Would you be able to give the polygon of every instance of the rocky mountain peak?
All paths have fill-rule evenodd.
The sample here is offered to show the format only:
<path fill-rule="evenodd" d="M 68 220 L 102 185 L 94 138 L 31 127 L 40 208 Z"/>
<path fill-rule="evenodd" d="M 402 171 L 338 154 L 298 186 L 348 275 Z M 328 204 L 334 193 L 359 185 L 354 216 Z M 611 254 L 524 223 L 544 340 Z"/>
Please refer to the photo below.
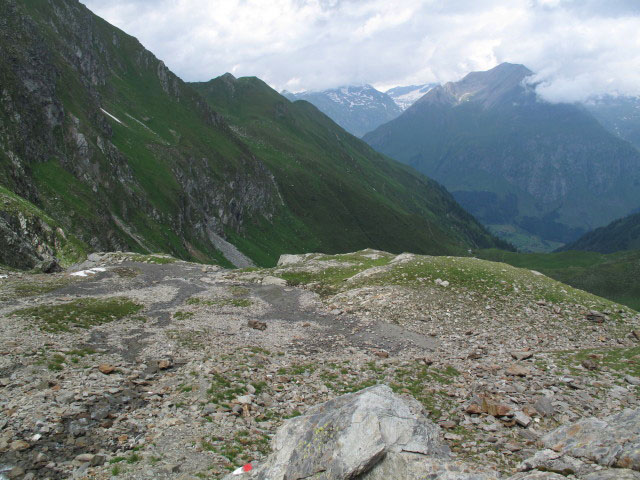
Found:
<path fill-rule="evenodd" d="M 458 82 L 449 82 L 442 86 L 435 88 L 419 101 L 429 104 L 445 103 L 451 105 L 455 105 L 470 101 L 482 104 L 486 108 L 509 102 L 518 97 L 519 101 L 524 100 L 520 97 L 526 97 L 527 90 L 523 87 L 523 80 L 534 73 L 522 64 L 503 63 L 491 69 L 484 71 L 471 72 Z"/>

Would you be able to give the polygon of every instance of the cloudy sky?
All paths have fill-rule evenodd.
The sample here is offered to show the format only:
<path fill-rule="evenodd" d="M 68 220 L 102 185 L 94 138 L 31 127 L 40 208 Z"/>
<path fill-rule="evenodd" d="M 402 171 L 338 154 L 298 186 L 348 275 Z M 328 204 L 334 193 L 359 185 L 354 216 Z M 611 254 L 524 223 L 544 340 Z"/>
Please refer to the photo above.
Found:
<path fill-rule="evenodd" d="M 80 0 L 96 13 L 137 38 L 186 81 L 204 81 L 229 71 L 236 76 L 256 75 L 278 90 L 320 89 L 348 84 L 370 83 L 383 90 L 392 86 L 457 80 L 470 71 L 488 69 L 503 61 L 525 64 L 537 73 L 540 94 L 551 101 L 576 101 L 604 93 L 640 95 L 640 0 L 400 0 L 392 2 L 388 0 Z"/>

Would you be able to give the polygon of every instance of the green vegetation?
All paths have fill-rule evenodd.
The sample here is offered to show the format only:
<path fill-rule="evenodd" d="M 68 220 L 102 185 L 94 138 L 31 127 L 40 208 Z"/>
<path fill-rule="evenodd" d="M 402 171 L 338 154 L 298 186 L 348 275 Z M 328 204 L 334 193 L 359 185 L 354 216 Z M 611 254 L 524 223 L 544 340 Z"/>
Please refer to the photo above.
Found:
<path fill-rule="evenodd" d="M 25 319 L 34 320 L 44 332 L 67 332 L 74 328 L 88 328 L 93 326 L 116 321 L 136 313 L 144 307 L 125 297 L 113 297 L 104 299 L 86 298 L 62 304 L 33 307 L 14 311 L 12 315 Z"/>
<path fill-rule="evenodd" d="M 514 294 L 532 301 L 543 301 L 551 303 L 581 305 L 600 311 L 611 310 L 613 318 L 622 309 L 621 305 L 538 274 L 527 268 L 516 268 L 508 264 L 468 257 L 426 256 L 415 255 L 400 261 L 393 261 L 393 257 L 387 255 L 374 260 L 367 257 L 367 250 L 349 255 L 332 256 L 320 255 L 310 258 L 315 267 L 308 269 L 295 267 L 273 270 L 273 274 L 285 279 L 292 285 L 304 285 L 322 295 L 333 295 L 344 290 L 370 286 L 398 285 L 415 288 L 434 284 L 439 279 L 449 282 L 450 286 L 443 293 L 450 291 L 465 291 L 490 297 L 497 301 L 508 301 Z M 497 254 L 509 254 L 509 259 L 530 258 L 523 255 L 500 251 L 491 251 Z M 550 258 L 545 254 L 536 254 L 542 259 Z M 325 261 L 328 268 L 318 268 Z"/>
<path fill-rule="evenodd" d="M 581 366 L 585 360 L 589 360 L 595 366 L 592 375 L 597 376 L 597 370 L 605 367 L 614 372 L 620 378 L 626 375 L 640 376 L 640 347 L 623 347 L 621 348 L 591 349 L 576 351 L 558 352 L 555 356 L 555 361 L 559 364 L 568 367 L 573 374 L 584 374 L 585 370 Z"/>
<path fill-rule="evenodd" d="M 528 254 L 508 252 L 492 249 L 478 251 L 473 253 L 480 258 L 538 271 L 556 280 L 624 305 L 640 311 L 640 250 L 618 252 L 611 254 L 604 254 L 593 252 L 571 251 L 546 254 Z"/>
<path fill-rule="evenodd" d="M 269 437 L 264 434 L 250 432 L 246 430 L 241 430 L 236 432 L 233 438 L 229 439 L 224 439 L 217 437 L 202 441 L 202 449 L 213 452 L 223 456 L 228 460 L 233 468 L 228 468 L 231 470 L 252 460 L 249 456 L 247 452 L 251 450 L 255 450 L 266 456 L 270 453 Z"/>
<path fill-rule="evenodd" d="M 194 317 L 194 312 L 177 311 L 173 313 L 173 318 L 179 321 L 185 320 Z"/>
<path fill-rule="evenodd" d="M 244 386 L 234 386 L 234 382 L 230 380 L 221 374 L 217 373 L 214 373 L 211 385 L 207 392 L 210 396 L 212 402 L 219 404 L 233 400 L 237 396 L 246 394 L 246 390 Z"/>
<path fill-rule="evenodd" d="M 608 225 L 589 232 L 577 240 L 561 248 L 561 250 L 573 250 L 590 251 L 604 253 L 611 253 L 619 251 L 632 250 L 636 250 L 640 249 L 640 212 L 632 215 L 616 220 Z"/>
<path fill-rule="evenodd" d="M 3 281 L 0 285 L 0 301 L 6 301 L 18 298 L 22 298 L 36 296 L 52 292 L 62 288 L 78 279 L 54 277 L 47 275 L 30 275 L 17 280 Z"/>
<path fill-rule="evenodd" d="M 28 201 L 0 185 L 0 214 L 19 223 L 23 223 L 40 241 L 51 249 L 63 268 L 85 259 L 89 247 L 73 235 L 65 235 L 60 228 L 60 224 L 40 209 Z M 24 267 L 16 257 L 15 252 L 7 251 L 0 252 L 0 264 L 5 264 L 17 267 Z"/>
<path fill-rule="evenodd" d="M 191 297 L 185 302 L 189 305 L 223 306 L 248 307 L 252 304 L 251 300 L 243 298 L 227 298 L 207 299 L 203 299 L 199 297 Z"/>

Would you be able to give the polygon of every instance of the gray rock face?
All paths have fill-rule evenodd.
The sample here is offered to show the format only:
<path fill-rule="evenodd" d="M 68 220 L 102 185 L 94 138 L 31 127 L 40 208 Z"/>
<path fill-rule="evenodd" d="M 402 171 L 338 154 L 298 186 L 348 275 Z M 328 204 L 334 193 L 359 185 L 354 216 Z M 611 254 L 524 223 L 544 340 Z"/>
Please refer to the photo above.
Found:
<path fill-rule="evenodd" d="M 543 437 L 542 442 L 546 449 L 538 452 L 532 457 L 524 461 L 520 468 L 525 471 L 538 470 L 566 475 L 573 474 L 586 480 L 607 479 L 629 479 L 640 478 L 640 474 L 634 471 L 640 470 L 640 409 L 627 409 L 619 413 L 602 419 L 591 418 L 583 419 L 575 423 L 562 426 Z M 602 470 L 601 467 L 617 467 Z M 513 477 L 518 479 L 529 477 Z"/>
<path fill-rule="evenodd" d="M 251 478 L 275 480 L 311 478 L 316 479 L 346 479 L 369 473 L 379 462 L 386 463 L 386 455 L 390 460 L 390 466 L 377 468 L 377 472 L 384 472 L 390 468 L 397 472 L 393 478 L 410 478 L 399 469 L 414 463 L 414 458 L 427 456 L 432 459 L 445 461 L 449 455 L 448 447 L 438 439 L 439 428 L 421 414 L 421 406 L 416 402 L 409 402 L 395 395 L 388 386 L 374 386 L 353 394 L 345 395 L 310 409 L 307 414 L 287 421 L 276 435 L 273 444 L 274 452 L 263 466 L 257 470 Z M 367 479 L 390 478 L 383 473 L 372 473 Z"/>
<path fill-rule="evenodd" d="M 575 458 L 588 460 L 607 467 L 612 466 L 640 471 L 640 409 L 633 410 L 627 409 L 617 414 L 600 420 L 593 418 L 584 419 L 572 424 L 563 426 L 544 436 L 542 440 L 545 447 Z"/>

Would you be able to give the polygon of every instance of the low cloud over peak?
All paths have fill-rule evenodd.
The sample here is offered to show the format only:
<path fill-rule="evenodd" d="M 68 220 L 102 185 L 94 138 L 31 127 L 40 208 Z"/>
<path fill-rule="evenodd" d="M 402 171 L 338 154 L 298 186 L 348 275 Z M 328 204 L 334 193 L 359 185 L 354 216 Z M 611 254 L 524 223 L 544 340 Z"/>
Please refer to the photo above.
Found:
<path fill-rule="evenodd" d="M 393 2 L 377 0 L 223 0 L 212 2 L 205 0 L 150 1 L 144 0 L 83 0 L 96 13 L 136 37 L 185 80 L 207 80 L 228 71 L 237 76 L 257 75 L 279 90 L 321 89 L 340 85 L 370 83 L 378 87 L 458 80 L 470 71 L 486 70 L 502 62 L 522 63 L 534 71 L 539 95 L 551 101 L 578 101 L 602 94 L 640 95 L 640 3 L 634 0 L 490 0 L 479 2 L 472 0 Z"/>

